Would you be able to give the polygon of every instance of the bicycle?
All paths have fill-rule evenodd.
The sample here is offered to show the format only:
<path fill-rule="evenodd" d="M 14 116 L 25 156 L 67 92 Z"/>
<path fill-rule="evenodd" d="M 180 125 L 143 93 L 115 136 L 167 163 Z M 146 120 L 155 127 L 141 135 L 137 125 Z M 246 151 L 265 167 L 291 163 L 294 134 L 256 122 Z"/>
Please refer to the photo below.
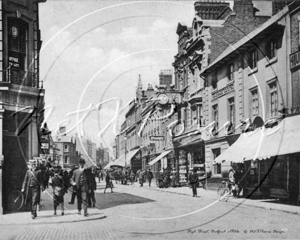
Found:
<path fill-rule="evenodd" d="M 14 190 L 9 194 L 8 199 L 8 209 L 12 211 L 16 211 L 21 209 L 23 207 L 25 199 L 24 195 L 21 191 L 15 190 Z"/>
<path fill-rule="evenodd" d="M 217 192 L 219 196 L 219 200 L 227 202 L 229 197 L 235 197 L 232 191 L 235 190 L 238 192 L 238 188 L 237 184 L 232 183 L 229 188 L 229 185 L 227 181 L 222 181 L 222 182 L 217 191 Z"/>

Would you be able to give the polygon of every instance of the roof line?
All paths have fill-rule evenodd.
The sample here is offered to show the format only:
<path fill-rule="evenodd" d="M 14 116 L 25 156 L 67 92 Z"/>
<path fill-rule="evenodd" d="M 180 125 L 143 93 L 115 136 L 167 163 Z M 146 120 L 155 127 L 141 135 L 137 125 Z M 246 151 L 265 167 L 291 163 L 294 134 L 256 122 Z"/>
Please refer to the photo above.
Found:
<path fill-rule="evenodd" d="M 244 37 L 234 44 L 230 46 L 224 51 L 223 51 L 221 55 L 214 60 L 203 72 L 203 73 L 207 71 L 207 70 L 211 68 L 217 63 L 225 57 L 231 54 L 235 51 L 240 47 L 252 39 L 265 29 L 269 27 L 276 22 L 282 19 L 289 11 L 288 7 L 286 6 L 284 9 L 273 16 L 259 27 Z"/>

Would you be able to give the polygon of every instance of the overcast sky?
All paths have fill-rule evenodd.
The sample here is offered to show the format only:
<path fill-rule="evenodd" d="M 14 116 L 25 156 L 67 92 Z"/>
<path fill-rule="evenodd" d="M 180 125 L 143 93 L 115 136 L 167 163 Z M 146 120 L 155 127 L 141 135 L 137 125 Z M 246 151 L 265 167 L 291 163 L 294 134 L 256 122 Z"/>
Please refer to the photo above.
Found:
<path fill-rule="evenodd" d="M 75 1 L 49 0 L 45 3 L 40 4 L 40 26 L 43 43 L 41 54 L 41 71 L 40 76 L 43 81 L 46 92 L 45 101 L 47 106 L 55 107 L 47 121 L 50 128 L 54 131 L 58 124 L 65 119 L 70 119 L 71 123 L 67 126 L 67 130 L 73 128 L 75 121 L 75 117 L 67 117 L 68 113 L 81 109 L 85 109 L 91 104 L 96 105 L 102 101 L 114 98 L 121 99 L 123 106 L 135 97 L 135 91 L 138 80 L 138 75 L 141 74 L 144 89 L 150 83 L 154 85 L 158 83 L 158 76 L 160 69 L 172 69 L 172 63 L 177 52 L 177 39 L 176 30 L 178 22 L 183 22 L 190 26 L 194 15 L 193 1 L 172 2 L 168 1 L 121 1 L 117 2 L 111 1 Z M 94 111 L 85 119 L 84 126 L 85 134 L 98 144 L 101 142 L 109 147 L 115 136 L 111 127 L 104 135 L 104 140 L 97 135 L 114 116 L 116 112 L 116 101 L 104 105 L 100 111 Z M 75 134 L 75 130 L 71 134 Z"/>

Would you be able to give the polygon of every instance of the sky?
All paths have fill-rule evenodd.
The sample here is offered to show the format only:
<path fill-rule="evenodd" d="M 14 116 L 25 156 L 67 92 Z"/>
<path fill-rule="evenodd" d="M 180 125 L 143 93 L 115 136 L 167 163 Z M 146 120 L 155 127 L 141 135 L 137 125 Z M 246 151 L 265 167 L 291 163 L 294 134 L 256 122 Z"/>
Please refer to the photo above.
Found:
<path fill-rule="evenodd" d="M 178 37 L 176 33 L 178 22 L 185 23 L 188 27 L 192 24 L 194 13 L 194 1 L 115 1 L 99 0 L 95 1 L 75 0 L 49 0 L 45 3 L 39 4 L 40 10 L 40 26 L 43 43 L 40 55 L 40 79 L 44 81 L 45 96 L 46 122 L 54 134 L 59 125 L 66 125 L 67 131 L 76 128 L 68 134 L 75 136 L 77 124 L 84 115 L 83 128 L 82 134 L 96 143 L 112 149 L 111 144 L 116 136 L 111 125 L 105 132 L 105 126 L 112 121 L 118 112 L 116 103 L 120 103 L 119 109 L 125 106 L 134 98 L 139 75 L 140 73 L 144 89 L 150 84 L 154 86 L 158 84 L 158 75 L 161 69 L 171 69 L 174 57 L 177 53 L 177 43 Z M 125 108 L 119 119 L 118 127 L 124 119 Z M 100 103 L 107 100 L 111 100 L 97 109 Z M 102 131 L 103 135 L 98 135 Z"/>

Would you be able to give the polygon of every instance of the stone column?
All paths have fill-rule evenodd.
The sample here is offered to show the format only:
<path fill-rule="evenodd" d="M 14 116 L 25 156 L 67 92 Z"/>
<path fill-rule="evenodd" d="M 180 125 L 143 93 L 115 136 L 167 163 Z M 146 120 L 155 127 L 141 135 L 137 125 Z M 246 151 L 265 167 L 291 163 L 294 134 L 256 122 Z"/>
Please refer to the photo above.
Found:
<path fill-rule="evenodd" d="M 2 178 L 3 174 L 2 172 L 4 160 L 3 151 L 3 112 L 4 114 L 3 102 L 0 102 L 0 215 L 4 214 L 3 213 L 3 205 L 2 198 L 3 198 L 2 194 L 3 190 Z"/>

